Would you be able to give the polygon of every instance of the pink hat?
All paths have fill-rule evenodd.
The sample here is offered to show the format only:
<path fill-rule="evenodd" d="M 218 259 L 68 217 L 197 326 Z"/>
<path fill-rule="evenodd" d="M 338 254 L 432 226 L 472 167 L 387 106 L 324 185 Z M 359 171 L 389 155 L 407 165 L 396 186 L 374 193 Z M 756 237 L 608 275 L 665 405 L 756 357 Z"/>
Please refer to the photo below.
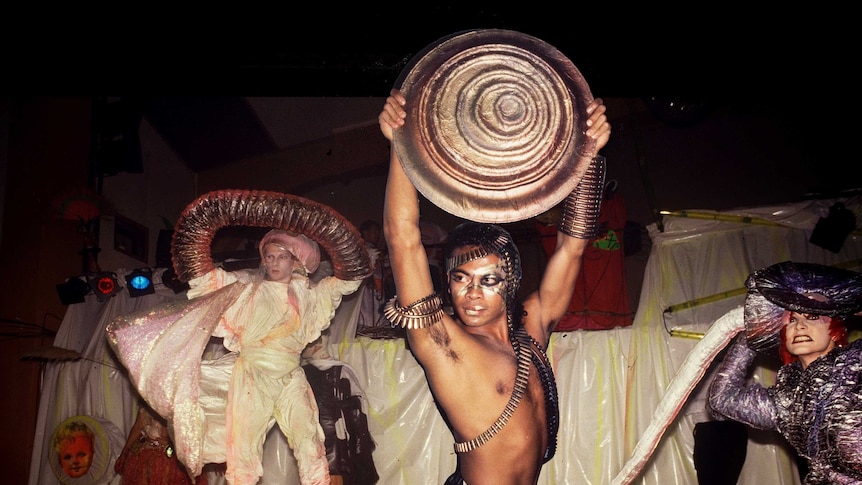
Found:
<path fill-rule="evenodd" d="M 313 273 L 318 267 L 320 262 L 320 251 L 317 243 L 304 235 L 292 235 L 285 230 L 277 229 L 273 229 L 264 236 L 259 246 L 261 258 L 264 257 L 264 249 L 268 244 L 273 243 L 281 246 L 295 257 L 309 274 Z"/>

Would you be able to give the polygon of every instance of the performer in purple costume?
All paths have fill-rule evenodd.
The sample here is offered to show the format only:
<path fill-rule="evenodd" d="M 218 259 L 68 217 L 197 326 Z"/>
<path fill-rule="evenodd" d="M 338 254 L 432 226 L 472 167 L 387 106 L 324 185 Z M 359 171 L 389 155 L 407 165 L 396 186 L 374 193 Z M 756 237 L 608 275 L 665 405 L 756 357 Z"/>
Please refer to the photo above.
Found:
<path fill-rule="evenodd" d="M 752 273 L 746 282 L 748 289 L 744 310 L 745 330 L 734 342 L 710 388 L 709 405 L 717 415 L 745 423 L 755 428 L 778 430 L 809 464 L 809 470 L 804 479 L 804 484 L 862 484 L 862 340 L 847 344 L 846 319 L 862 311 L 862 273 L 808 263 L 782 262 Z M 779 352 L 785 364 L 778 371 L 775 384 L 767 388 L 755 383 L 747 384 L 746 376 L 757 352 L 773 351 L 780 345 Z"/>

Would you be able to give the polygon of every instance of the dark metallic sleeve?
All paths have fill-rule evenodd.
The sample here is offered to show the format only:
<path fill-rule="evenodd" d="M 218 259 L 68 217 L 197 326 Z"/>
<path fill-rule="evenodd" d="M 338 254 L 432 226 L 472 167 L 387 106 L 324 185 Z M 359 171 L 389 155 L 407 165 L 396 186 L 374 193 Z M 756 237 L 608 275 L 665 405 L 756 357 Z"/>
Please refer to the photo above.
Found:
<path fill-rule="evenodd" d="M 715 415 L 744 423 L 756 428 L 765 429 L 776 429 L 776 407 L 766 388 L 757 383 L 747 384 L 748 371 L 757 353 L 748 347 L 744 338 L 737 337 L 728 352 L 719 368 L 717 373 L 710 386 L 708 399 L 709 405 Z"/>

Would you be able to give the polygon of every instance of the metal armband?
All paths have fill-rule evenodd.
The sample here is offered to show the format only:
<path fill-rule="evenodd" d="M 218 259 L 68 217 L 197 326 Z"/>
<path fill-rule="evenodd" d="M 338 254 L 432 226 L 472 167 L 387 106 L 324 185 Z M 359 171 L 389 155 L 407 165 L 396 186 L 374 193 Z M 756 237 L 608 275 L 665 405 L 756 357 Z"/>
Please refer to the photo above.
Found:
<path fill-rule="evenodd" d="M 585 239 L 591 239 L 598 234 L 598 222 L 604 190 L 604 184 L 606 169 L 606 157 L 598 155 L 593 158 L 587 171 L 575 189 L 564 201 L 561 215 L 558 225 L 558 230 L 570 236 Z"/>
<path fill-rule="evenodd" d="M 424 328 L 437 323 L 441 321 L 443 313 L 442 306 L 443 302 L 441 297 L 437 293 L 433 293 L 406 306 L 400 306 L 397 302 L 397 295 L 389 300 L 385 306 L 383 312 L 388 321 L 394 326 L 413 329 Z"/>

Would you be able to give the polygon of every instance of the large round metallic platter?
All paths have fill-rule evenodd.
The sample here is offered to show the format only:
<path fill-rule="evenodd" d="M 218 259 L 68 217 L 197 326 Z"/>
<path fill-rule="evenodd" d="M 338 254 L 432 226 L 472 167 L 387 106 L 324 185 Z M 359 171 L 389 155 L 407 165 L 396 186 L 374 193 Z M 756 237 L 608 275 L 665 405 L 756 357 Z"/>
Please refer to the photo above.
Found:
<path fill-rule="evenodd" d="M 505 223 L 527 219 L 554 207 L 572 192 L 587 170 L 590 158 L 579 156 L 584 140 L 586 108 L 593 98 L 586 81 L 570 60 L 548 43 L 520 32 L 496 29 L 466 31 L 446 37 L 427 47 L 405 68 L 400 88 L 407 100 L 406 124 L 394 132 L 394 146 L 408 177 L 420 193 L 440 208 L 461 218 L 481 222 Z"/>

